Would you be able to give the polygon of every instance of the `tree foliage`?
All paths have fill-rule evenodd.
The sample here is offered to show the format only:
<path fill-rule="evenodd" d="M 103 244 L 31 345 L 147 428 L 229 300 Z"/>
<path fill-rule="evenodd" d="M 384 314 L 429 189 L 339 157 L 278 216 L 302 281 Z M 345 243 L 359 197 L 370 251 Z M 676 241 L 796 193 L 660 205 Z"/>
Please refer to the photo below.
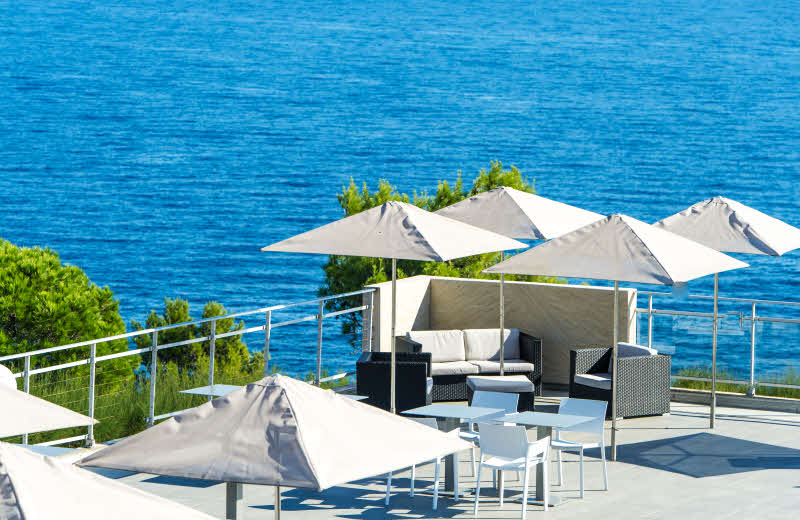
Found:
<path fill-rule="evenodd" d="M 460 201 L 470 196 L 504 186 L 535 194 L 534 182 L 524 177 L 515 166 L 505 169 L 500 161 L 492 161 L 488 170 L 482 168 L 474 179 L 470 191 L 465 190 L 461 171 L 452 186 L 446 181 L 439 182 L 435 193 L 430 194 L 426 191 L 415 192 L 410 196 L 401 192 L 387 181 L 380 179 L 376 190 L 372 193 L 364 182 L 360 190 L 352 179 L 349 186 L 345 186 L 337 197 L 346 217 L 380 205 L 391 200 L 409 202 L 428 211 L 435 211 Z M 391 276 L 391 262 L 383 259 L 364 257 L 350 257 L 331 255 L 323 268 L 325 272 L 325 282 L 318 292 L 323 297 L 359 290 L 366 285 L 388 281 Z M 486 274 L 481 271 L 500 261 L 500 253 L 490 253 L 457 259 L 447 262 L 426 262 L 398 260 L 398 278 L 420 275 L 491 279 L 497 279 L 499 275 Z M 360 315 L 353 313 L 342 315 L 342 329 L 345 334 L 355 333 L 360 327 Z M 560 282 L 558 278 L 517 276 L 507 275 L 505 279 L 546 282 Z M 355 302 L 338 299 L 327 303 L 329 310 L 341 310 L 353 306 Z"/>
<path fill-rule="evenodd" d="M 19 247 L 0 239 L 0 356 L 42 349 L 125 333 L 125 325 L 119 313 L 119 304 L 109 287 L 99 287 L 91 282 L 86 274 L 79 267 L 62 264 L 57 253 L 49 249 L 37 247 L 31 248 Z M 33 368 L 65 363 L 88 357 L 89 346 L 84 349 L 70 349 L 32 357 Z M 97 356 L 128 350 L 128 344 L 125 339 L 97 344 Z M 116 366 L 135 366 L 139 359 L 133 356 L 113 361 Z M 15 369 L 20 369 L 21 361 L 13 363 Z"/>
<path fill-rule="evenodd" d="M 163 364 L 173 364 L 180 369 L 192 371 L 208 365 L 210 344 L 208 340 L 187 345 L 172 347 L 158 352 L 158 359 Z M 231 369 L 241 369 L 254 361 L 240 335 L 236 335 L 215 340 L 215 366 L 222 370 Z M 138 331 L 147 328 L 156 328 L 194 321 L 190 313 L 189 304 L 186 300 L 164 298 L 164 311 L 160 314 L 152 309 L 143 326 L 137 320 L 132 320 L 131 328 Z M 205 322 L 198 325 L 193 324 L 159 331 L 157 339 L 159 346 L 209 336 L 211 332 L 211 322 Z M 216 321 L 215 333 L 219 335 L 245 328 L 243 322 L 237 322 L 232 318 L 225 318 Z M 201 319 L 227 315 L 227 311 L 223 305 L 217 302 L 212 301 L 205 304 Z M 152 343 L 151 334 L 135 336 L 134 341 L 138 348 L 148 348 Z M 145 355 L 145 363 L 149 365 L 150 359 Z"/>

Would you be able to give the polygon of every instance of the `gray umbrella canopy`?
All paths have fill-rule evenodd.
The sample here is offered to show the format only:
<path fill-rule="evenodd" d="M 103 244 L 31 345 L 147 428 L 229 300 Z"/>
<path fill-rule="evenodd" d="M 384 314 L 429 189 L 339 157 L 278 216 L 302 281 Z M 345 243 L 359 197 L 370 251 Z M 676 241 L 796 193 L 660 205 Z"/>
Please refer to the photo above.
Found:
<path fill-rule="evenodd" d="M 800 229 L 733 200 L 719 196 L 695 204 L 683 211 L 657 222 L 656 227 L 678 234 L 719 251 L 738 253 L 779 256 L 794 249 L 800 248 Z"/>
<path fill-rule="evenodd" d="M 211 516 L 74 466 L 57 458 L 40 455 L 24 448 L 0 442 L 0 518 L 10 520 L 106 520 L 112 518 L 116 520 L 138 520 L 143 517 L 154 520 L 214 520 Z"/>
<path fill-rule="evenodd" d="M 204 404 L 88 456 L 79 464 L 179 477 L 242 483 L 322 489 L 399 469 L 469 448 L 469 444 L 455 437 L 377 408 L 285 376 L 277 375 L 267 377 L 213 401 Z"/>
<path fill-rule="evenodd" d="M 508 187 L 499 187 L 489 191 L 478 194 L 439 210 L 434 213 L 440 215 L 517 239 L 533 239 L 546 240 L 554 238 L 604 218 L 603 215 L 512 188 Z"/>
<path fill-rule="evenodd" d="M 611 447 L 612 459 L 616 459 L 616 403 L 618 323 L 618 285 L 620 281 L 638 283 L 669 285 L 685 282 L 711 274 L 749 266 L 718 251 L 624 215 L 611 215 L 601 220 L 540 245 L 485 270 L 484 272 L 529 275 L 540 275 L 610 280 L 615 281 L 614 294 L 613 354 L 612 397 L 612 438 Z"/>
<path fill-rule="evenodd" d="M 428 261 L 446 261 L 457 258 L 490 252 L 526 248 L 526 244 L 505 236 L 438 215 L 406 203 L 390 201 L 379 206 L 317 228 L 263 248 L 260 251 L 306 253 Z"/>
<path fill-rule="evenodd" d="M 0 438 L 30 433 L 34 433 L 71 427 L 86 426 L 97 423 L 98 421 L 68 409 L 2 384 L 0 384 L 0 403 L 2 403 L 2 420 L 0 420 Z"/>
<path fill-rule="evenodd" d="M 389 201 L 378 207 L 372 208 L 260 249 L 263 251 L 305 253 L 385 258 L 392 258 L 392 296 L 391 345 L 390 408 L 393 413 L 396 409 L 395 382 L 396 260 L 442 261 L 491 252 L 527 248 L 526 244 L 502 235 L 435 214 L 403 202 Z"/>

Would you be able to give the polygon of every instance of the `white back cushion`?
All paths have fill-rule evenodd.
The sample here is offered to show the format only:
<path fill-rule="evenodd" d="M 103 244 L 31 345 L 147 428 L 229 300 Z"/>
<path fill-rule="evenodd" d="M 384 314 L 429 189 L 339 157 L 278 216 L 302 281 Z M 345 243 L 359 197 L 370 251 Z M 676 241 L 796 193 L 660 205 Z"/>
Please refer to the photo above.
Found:
<path fill-rule="evenodd" d="M 657 350 L 631 343 L 626 343 L 620 342 L 618 345 L 618 358 L 640 356 L 657 355 Z"/>
<path fill-rule="evenodd" d="M 432 362 L 441 362 L 462 361 L 466 360 L 463 334 L 461 330 L 439 330 L 437 331 L 411 331 L 407 332 L 406 337 L 411 340 L 422 344 L 421 352 L 430 352 L 432 355 Z"/>
<path fill-rule="evenodd" d="M 466 347 L 466 359 L 471 361 L 492 360 L 500 360 L 499 329 L 464 329 L 464 339 Z M 519 336 L 519 331 L 516 329 L 504 329 L 504 359 L 520 359 Z"/>

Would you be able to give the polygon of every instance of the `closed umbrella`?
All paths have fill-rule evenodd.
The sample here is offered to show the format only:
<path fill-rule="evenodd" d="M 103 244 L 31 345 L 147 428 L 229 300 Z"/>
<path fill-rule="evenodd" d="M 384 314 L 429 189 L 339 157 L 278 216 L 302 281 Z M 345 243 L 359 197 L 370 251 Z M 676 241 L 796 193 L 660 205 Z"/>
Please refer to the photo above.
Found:
<path fill-rule="evenodd" d="M 308 488 L 319 490 L 400 469 L 469 448 L 469 444 L 457 438 L 378 408 L 343 397 L 333 392 L 282 375 L 273 375 L 195 408 L 88 456 L 80 464 L 178 477 L 238 483 L 276 486 L 276 518 L 280 513 L 280 486 Z"/>
<path fill-rule="evenodd" d="M 800 229 L 738 202 L 724 197 L 718 196 L 695 204 L 683 211 L 657 222 L 655 226 L 685 237 L 719 251 L 737 253 L 780 256 L 789 251 L 800 248 Z M 714 277 L 714 292 L 712 346 L 712 382 L 710 412 L 710 427 L 714 429 L 716 398 L 716 361 L 718 318 L 718 275 Z M 755 361 L 751 358 L 751 379 Z"/>
<path fill-rule="evenodd" d="M 620 281 L 636 283 L 671 285 L 683 283 L 710 274 L 748 266 L 747 264 L 705 246 L 624 215 L 612 215 L 533 248 L 485 270 L 485 272 L 527 275 L 541 275 L 610 280 L 614 281 L 613 362 L 612 373 L 612 418 L 611 459 L 616 460 L 617 381 L 618 305 L 618 289 Z"/>
<path fill-rule="evenodd" d="M 72 465 L 57 458 L 40 455 L 22 447 L 0 442 L 0 518 L 10 520 L 140 520 L 144 517 L 150 520 L 214 520 L 211 516 Z"/>
<path fill-rule="evenodd" d="M 604 218 L 603 215 L 512 188 L 503 186 L 471 197 L 434 212 L 437 214 L 516 239 L 549 240 Z M 500 273 L 500 375 L 504 374 L 504 275 Z"/>
<path fill-rule="evenodd" d="M 431 213 L 407 203 L 389 201 L 382 205 L 339 220 L 263 248 L 262 251 L 304 253 L 387 258 L 392 258 L 392 293 L 390 410 L 395 412 L 395 356 L 396 296 L 396 263 L 398 259 L 442 262 L 457 258 L 498 251 L 525 248 L 526 244 L 502 235 Z"/>

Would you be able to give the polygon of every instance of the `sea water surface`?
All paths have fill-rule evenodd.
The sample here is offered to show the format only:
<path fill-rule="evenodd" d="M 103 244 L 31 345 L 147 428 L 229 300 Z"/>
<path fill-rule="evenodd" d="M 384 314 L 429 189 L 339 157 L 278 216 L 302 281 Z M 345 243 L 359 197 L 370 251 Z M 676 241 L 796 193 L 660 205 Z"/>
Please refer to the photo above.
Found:
<path fill-rule="evenodd" d="M 259 253 L 260 247 L 341 217 L 335 194 L 352 178 L 373 187 L 385 178 L 403 191 L 434 190 L 439 180 L 453 181 L 460 170 L 467 181 L 495 158 L 533 178 L 539 194 L 604 214 L 619 212 L 652 222 L 720 193 L 800 226 L 800 12 L 796 1 L 661 1 L 463 2 L 195 1 L 110 0 L 105 2 L 0 0 L 0 237 L 22 246 L 48 246 L 117 295 L 125 322 L 163 307 L 163 297 L 188 298 L 197 317 L 204 301 L 217 300 L 233 311 L 313 298 L 323 278 L 323 257 Z M 721 275 L 721 295 L 800 301 L 799 252 L 780 258 L 746 257 L 752 268 Z M 709 321 L 658 316 L 654 345 L 675 354 L 678 366 L 707 362 Z M 800 362 L 800 327 L 768 323 L 759 328 L 759 370 L 769 373 Z M 272 345 L 276 363 L 295 374 L 311 369 L 316 344 L 313 324 L 282 329 Z M 749 358 L 749 330 L 733 316 L 723 322 L 722 365 L 745 371 Z M 353 366 L 349 347 L 334 323 L 326 325 L 325 364 L 332 369 Z M 705 302 L 655 300 L 658 306 L 710 310 Z M 711 277 L 692 283 L 691 292 L 710 294 Z M 764 314 L 787 316 L 791 310 L 763 305 Z M 725 308 L 749 313 L 749 305 Z"/>

